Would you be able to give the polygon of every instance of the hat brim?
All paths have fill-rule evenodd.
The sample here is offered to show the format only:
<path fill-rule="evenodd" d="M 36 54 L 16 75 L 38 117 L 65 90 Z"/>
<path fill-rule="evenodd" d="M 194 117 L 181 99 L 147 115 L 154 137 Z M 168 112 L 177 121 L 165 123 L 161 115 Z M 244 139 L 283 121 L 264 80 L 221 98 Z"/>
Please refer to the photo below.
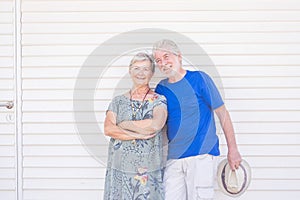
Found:
<path fill-rule="evenodd" d="M 243 174 L 243 180 L 242 178 L 241 188 L 237 191 L 231 191 L 226 182 L 226 178 L 224 178 L 229 176 L 228 172 L 230 169 L 230 167 L 227 159 L 223 159 L 218 166 L 217 177 L 218 184 L 221 191 L 225 194 L 232 197 L 237 197 L 243 194 L 247 189 L 248 188 L 251 181 L 251 168 L 247 161 L 243 160 L 242 161 L 240 165 L 238 170 Z M 227 167 L 227 171 L 226 169 Z"/>

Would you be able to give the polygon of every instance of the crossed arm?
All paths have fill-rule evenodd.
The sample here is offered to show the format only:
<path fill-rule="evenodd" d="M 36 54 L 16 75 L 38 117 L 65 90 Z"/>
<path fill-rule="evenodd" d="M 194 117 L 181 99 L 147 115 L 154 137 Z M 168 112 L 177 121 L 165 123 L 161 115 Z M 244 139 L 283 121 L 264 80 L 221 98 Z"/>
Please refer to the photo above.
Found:
<path fill-rule="evenodd" d="M 144 139 L 148 139 L 155 136 L 157 131 L 158 131 L 163 128 L 164 125 L 166 121 L 167 116 L 167 112 L 166 109 L 161 106 L 158 106 L 154 108 L 153 113 L 153 117 L 152 119 L 148 119 L 136 121 L 124 121 L 120 123 L 117 126 L 116 121 L 116 114 L 111 111 L 107 112 L 104 124 L 104 129 L 105 135 L 109 136 L 115 139 L 125 140 Z"/>

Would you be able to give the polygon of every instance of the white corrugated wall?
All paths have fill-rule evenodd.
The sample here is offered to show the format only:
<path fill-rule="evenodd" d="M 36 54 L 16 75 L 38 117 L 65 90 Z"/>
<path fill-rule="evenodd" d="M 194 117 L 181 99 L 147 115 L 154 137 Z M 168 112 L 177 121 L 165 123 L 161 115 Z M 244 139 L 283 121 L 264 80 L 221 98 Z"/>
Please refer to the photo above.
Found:
<path fill-rule="evenodd" d="M 23 192 L 23 200 L 58 199 L 102 199 L 104 181 L 105 167 L 94 159 L 83 146 L 76 132 L 75 121 L 73 117 L 73 91 L 77 75 L 84 61 L 98 45 L 122 32 L 143 28 L 160 28 L 172 30 L 181 33 L 195 41 L 205 50 L 217 67 L 221 79 L 224 87 L 225 101 L 233 119 L 240 150 L 243 156 L 252 166 L 253 178 L 247 193 L 238 199 L 249 200 L 280 200 L 286 198 L 293 200 L 299 199 L 300 193 L 300 32 L 300 2 L 295 0 L 242 0 L 162 1 L 130 0 L 124 1 L 106 0 L 59 0 L 21 0 L 22 26 L 22 105 L 23 161 Z M 0 149 L 0 199 L 14 199 L 14 147 L 13 126 L 6 124 L 4 117 L 8 111 L 0 110 Z M 12 29 L 12 11 L 13 1 L 0 1 L 0 62 L 0 95 L 5 97 L 8 91 L 7 83 L 14 80 L 6 71 L 13 70 Z M 99 88 L 95 100 L 95 109 L 102 127 L 105 109 L 114 92 L 115 86 L 123 74 L 127 62 L 121 60 L 117 66 L 111 68 L 104 80 L 107 85 Z M 222 135 L 222 155 L 227 154 Z M 217 192 L 217 199 L 230 199 Z M 90 66 L 91 70 L 95 70 L 96 66 Z M 89 124 L 88 120 L 79 123 Z M 88 101 L 83 95 L 82 101 Z M 88 109 L 81 112 L 90 112 Z M 96 78 L 92 76 L 86 79 Z"/>
<path fill-rule="evenodd" d="M 7 0 L 3 1 L 0 1 L 0 103 L 5 103 L 14 99 L 14 39 L 14 11 L 13 13 L 14 4 L 13 0 Z M 16 195 L 16 163 L 15 138 L 14 113 L 14 109 L 9 110 L 4 107 L 0 107 L 0 199 L 14 199 Z"/>

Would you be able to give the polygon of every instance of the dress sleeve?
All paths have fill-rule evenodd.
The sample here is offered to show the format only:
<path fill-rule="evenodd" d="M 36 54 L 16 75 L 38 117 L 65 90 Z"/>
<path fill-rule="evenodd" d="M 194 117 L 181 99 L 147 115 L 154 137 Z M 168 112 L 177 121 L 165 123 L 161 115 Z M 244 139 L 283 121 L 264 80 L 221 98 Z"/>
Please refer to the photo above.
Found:
<path fill-rule="evenodd" d="M 160 95 L 157 94 L 155 97 L 154 103 L 153 104 L 153 108 L 155 108 L 157 106 L 161 106 L 167 110 L 167 101 L 165 97 L 166 96 Z"/>
<path fill-rule="evenodd" d="M 114 97 L 110 103 L 107 110 L 106 109 L 106 113 L 107 111 L 111 111 L 115 113 L 116 115 L 118 112 L 118 108 L 119 102 L 118 97 Z"/>

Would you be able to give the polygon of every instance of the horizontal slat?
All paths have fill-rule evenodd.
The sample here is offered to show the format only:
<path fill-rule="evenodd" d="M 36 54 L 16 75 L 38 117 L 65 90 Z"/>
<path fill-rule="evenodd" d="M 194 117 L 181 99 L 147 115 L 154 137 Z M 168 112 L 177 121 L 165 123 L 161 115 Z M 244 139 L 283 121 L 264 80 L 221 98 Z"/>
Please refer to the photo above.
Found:
<path fill-rule="evenodd" d="M 292 134 L 299 133 L 300 127 L 300 123 L 296 122 L 280 122 L 270 123 L 256 122 L 252 123 L 243 122 L 239 123 L 233 123 L 234 127 L 237 134 L 259 134 L 263 133 L 284 134 Z M 76 124 L 56 123 L 54 126 L 53 123 L 24 123 L 23 126 L 23 134 L 43 134 L 47 135 L 52 134 L 52 135 L 69 134 L 73 134 L 78 132 L 76 128 Z M 91 124 L 93 123 L 79 124 L 84 127 L 86 134 L 94 134 L 98 133 L 97 130 L 93 130 L 92 126 L 97 125 L 101 128 L 103 127 L 103 122 L 101 123 L 97 123 Z M 4 126 L 6 125 L 1 125 Z"/>
<path fill-rule="evenodd" d="M 43 141 L 38 143 L 39 146 L 36 146 L 37 142 L 32 145 L 26 145 L 24 148 L 24 156 L 48 156 L 52 157 L 83 156 L 89 157 L 90 155 L 100 157 L 106 157 L 107 153 L 108 145 L 95 146 L 95 145 L 91 146 L 82 144 L 75 143 L 71 144 L 70 143 L 62 144 L 57 142 L 54 146 L 54 142 L 47 142 Z M 251 144 L 242 145 L 238 140 L 238 144 L 241 154 L 244 156 L 261 156 L 263 151 L 265 156 L 299 156 L 299 151 L 300 149 L 299 144 L 294 145 L 293 144 L 283 145 L 286 143 L 280 144 L 274 144 L 269 145 L 265 144 L 259 145 L 260 144 L 249 145 Z M 227 149 L 226 145 L 222 144 L 221 150 L 225 154 L 227 153 Z M 98 143 L 103 143 L 107 139 L 102 139 L 102 137 L 98 137 L 94 139 L 103 140 Z M 93 149 L 92 155 L 83 148 Z M 279 150 L 280 147 L 284 147 L 284 150 Z M 106 160 L 102 160 L 105 162 L 106 164 Z M 298 141 L 294 143 L 299 143 Z"/>
<path fill-rule="evenodd" d="M 4 35 L 1 34 L 0 37 L 0 41 L 1 45 L 13 45 L 13 35 L 12 34 Z"/>
<path fill-rule="evenodd" d="M 300 169 L 298 168 L 252 168 L 252 178 L 257 179 L 278 179 L 282 180 L 286 179 L 291 180 L 299 180 L 300 178 Z"/>
<path fill-rule="evenodd" d="M 11 78 L 9 79 L 13 78 L 13 68 L 0 68 L 0 78 L 5 78 L 3 79 Z"/>
<path fill-rule="evenodd" d="M 13 65 L 13 58 L 11 57 L 0 57 L 0 62 L 2 67 L 12 67 Z"/>
<path fill-rule="evenodd" d="M 76 80 L 72 79 L 25 79 L 23 82 L 23 89 L 70 89 L 74 89 Z M 118 83 L 119 80 L 115 79 L 116 80 L 101 80 L 101 87 L 99 88 L 105 88 L 114 89 Z M 80 87 L 76 89 L 91 89 L 96 87 L 96 82 L 91 79 L 86 79 L 84 81 L 86 85 L 77 85 Z M 131 88 L 131 84 L 129 80 L 127 80 L 123 82 L 125 83 L 126 81 L 126 85 L 124 84 L 120 85 L 120 88 L 124 88 L 128 89 Z M 91 83 L 95 83 L 92 87 Z"/>
<path fill-rule="evenodd" d="M 267 88 L 269 89 L 259 88 L 254 89 L 244 88 L 240 89 L 236 88 L 229 89 L 225 89 L 225 100 L 229 100 L 234 99 L 240 100 L 245 99 L 245 100 L 256 99 L 261 99 L 265 100 L 269 99 L 273 100 L 274 99 L 300 99 L 300 88 L 287 88 L 283 89 L 277 88 Z M 70 89 L 71 90 L 23 90 L 23 100 L 27 101 L 30 100 L 73 100 L 74 91 Z M 101 88 L 97 88 L 99 89 L 95 91 L 83 90 L 81 91 L 82 95 L 80 98 L 82 100 L 90 100 L 87 94 L 95 94 L 94 100 L 101 100 L 106 99 L 111 100 L 113 96 L 124 93 L 128 91 L 128 89 L 107 90 Z M 0 97 L 8 93 L 5 90 L 2 94 L 0 90 Z M 7 98 L 0 98 L 3 99 L 9 99 Z M 280 96 L 277 94 L 281 94 Z"/>
<path fill-rule="evenodd" d="M 70 189 L 68 190 L 77 189 L 96 189 L 103 188 L 104 186 L 104 179 L 25 179 L 24 182 L 24 189 Z M 250 187 L 249 185 L 249 190 L 290 190 L 297 191 L 300 185 L 300 180 L 252 180 Z"/>
<path fill-rule="evenodd" d="M 287 48 L 291 48 L 298 45 L 298 43 L 294 43 L 299 40 L 299 33 L 288 32 L 256 33 L 223 33 L 219 32 L 205 33 L 201 32 L 193 33 L 183 31 L 181 33 L 190 38 L 200 45 L 205 49 L 205 45 L 209 44 L 212 45 L 220 45 L 224 44 L 229 45 L 235 44 L 244 46 L 246 50 L 247 49 L 245 45 L 253 45 L 253 43 L 260 45 L 268 45 L 281 44 L 288 43 L 289 47 Z M 22 43 L 26 46 L 31 45 L 95 45 L 97 46 L 102 45 L 102 48 L 105 48 L 104 44 L 101 44 L 105 41 L 112 38 L 116 34 L 112 34 L 113 30 L 109 30 L 103 29 L 102 32 L 91 34 L 84 33 L 80 34 L 68 33 L 70 34 L 27 34 L 23 35 L 22 39 Z M 122 41 L 118 43 L 111 41 L 109 45 L 116 45 L 116 51 L 118 46 L 123 45 L 130 46 L 130 41 Z M 169 36 L 173 34 L 167 33 L 159 34 L 160 38 L 164 38 Z M 148 38 L 152 38 L 150 34 L 143 33 L 140 37 Z M 278 49 L 274 48 L 272 52 L 280 52 L 284 50 L 284 48 L 280 48 Z M 147 46 L 151 47 L 152 43 L 147 42 L 147 38 L 143 42 Z M 227 51 L 232 51 L 237 52 L 233 49 L 227 47 Z M 79 51 L 74 49 L 70 52 Z M 180 41 L 176 41 L 179 45 L 180 45 Z M 84 46 L 82 50 L 85 50 Z M 68 54 L 66 51 L 64 54 Z M 107 32 L 111 33 L 110 35 Z M 57 48 L 56 46 L 53 48 Z"/>
<path fill-rule="evenodd" d="M 291 149 L 293 146 L 294 148 L 299 150 L 299 156 L 300 154 L 300 134 L 267 134 L 262 133 L 258 134 L 237 134 L 236 136 L 238 144 L 251 145 L 291 145 Z M 224 134 L 221 134 L 221 143 L 225 144 L 226 143 L 225 136 Z M 296 146 L 299 145 L 298 147 Z"/>
<path fill-rule="evenodd" d="M 23 145 L 76 145 L 80 145 L 83 143 L 82 142 L 79 135 L 75 134 L 73 135 L 25 135 L 23 138 Z M 99 140 L 94 141 L 92 140 L 91 139 L 89 144 L 94 145 L 105 145 L 109 142 L 104 138 L 104 135 L 100 135 L 100 133 L 98 134 L 88 135 L 84 135 L 84 137 L 87 137 L 99 139 Z"/>
<path fill-rule="evenodd" d="M 300 99 L 291 100 L 287 99 L 281 100 L 229 100 L 225 101 L 226 106 L 229 111 L 262 111 L 260 110 L 267 111 L 296 111 L 296 110 L 300 111 Z M 64 111 L 69 111 L 69 112 L 74 110 L 74 101 L 25 101 L 23 104 L 23 111 Z M 85 108 L 80 108 L 76 111 L 106 111 L 111 100 L 110 101 L 109 96 L 107 100 L 102 100 L 86 101 L 86 104 L 95 104 L 90 109 L 87 105 Z M 80 101 L 83 102 L 85 101 Z"/>
<path fill-rule="evenodd" d="M 217 69 L 221 77 L 231 77 L 235 76 L 246 77 L 250 77 L 254 76 L 255 77 L 259 77 L 263 76 L 266 77 L 279 76 L 283 77 L 288 76 L 300 76 L 300 67 L 296 66 L 239 66 L 232 67 L 228 66 L 223 66 L 225 67 L 217 67 Z M 200 67 L 201 69 L 205 69 L 206 68 Z"/>
<path fill-rule="evenodd" d="M 24 34 L 22 37 L 22 43 L 24 46 L 29 45 L 54 45 L 61 44 L 70 45 L 81 44 L 88 45 L 86 44 L 98 45 L 111 38 L 114 34 Z"/>
<path fill-rule="evenodd" d="M 0 23 L 11 23 L 12 25 L 13 21 L 13 13 L 11 12 L 12 13 L 6 12 L 1 12 L 0 15 Z"/>
<path fill-rule="evenodd" d="M 299 56 L 295 55 L 283 55 L 277 56 L 273 55 L 252 55 L 254 56 L 246 55 L 241 56 L 210 56 L 210 57 L 216 66 L 231 65 L 243 65 L 247 64 L 247 66 L 251 65 L 255 65 L 259 66 L 264 65 L 272 66 L 300 65 L 300 60 Z M 54 57 L 48 56 L 50 57 L 24 57 L 23 62 L 24 67 L 48 67 L 46 66 L 55 67 L 60 67 L 64 66 L 69 67 L 81 67 L 88 58 L 90 63 L 89 66 L 103 67 L 98 63 L 101 61 L 112 61 L 105 59 L 110 59 L 106 56 L 92 56 L 88 57 L 84 56 L 74 56 Z M 197 59 L 199 63 L 193 63 L 196 67 L 197 65 L 204 66 L 211 66 L 213 63 L 207 59 L 209 56 L 203 56 L 191 55 L 187 57 L 192 60 Z M 122 57 L 117 60 L 113 63 L 113 66 L 127 66 L 130 61 L 132 57 Z M 4 65 L 11 66 L 12 60 L 11 58 L 3 59 Z"/>
<path fill-rule="evenodd" d="M 7 56 L 13 56 L 14 52 L 13 51 L 13 47 L 11 46 L 0 46 L 0 55 L 1 57 L 4 56 L 2 57 Z"/>
<path fill-rule="evenodd" d="M 201 44 L 207 42 L 213 36 L 199 34 L 199 39 L 197 38 L 198 43 L 204 50 L 208 55 L 221 54 L 257 54 L 278 54 L 282 55 L 287 54 L 298 54 L 300 50 L 300 45 L 296 42 L 299 37 L 299 33 L 278 33 L 266 34 L 258 33 L 244 34 L 240 33 L 234 34 L 220 34 L 216 34 L 216 37 L 223 41 L 214 41 L 218 44 Z M 258 43 L 256 44 L 250 44 L 244 43 L 251 40 Z M 230 44 L 230 42 L 236 43 L 239 41 L 244 44 Z M 289 40 L 293 43 L 284 44 L 284 42 L 289 42 Z M 282 44 L 277 44 L 279 39 Z M 284 39 L 281 37 L 287 37 L 290 39 Z M 228 42 L 228 44 L 221 44 L 224 42 Z M 195 40 L 194 37 L 191 39 Z"/>
<path fill-rule="evenodd" d="M 300 184 L 300 180 L 254 180 L 251 182 L 251 186 L 250 184 L 249 189 L 262 190 L 279 190 L 283 191 L 286 190 L 299 191 Z"/>
<path fill-rule="evenodd" d="M 84 178 L 76 179 L 61 179 L 63 178 L 57 179 L 30 179 L 28 178 L 24 180 L 23 188 L 26 190 L 27 189 L 83 189 L 81 190 L 88 189 L 96 189 L 103 188 L 104 186 L 104 180 L 102 179 L 82 179 Z"/>
<path fill-rule="evenodd" d="M 74 110 L 73 101 L 53 101 L 49 102 L 43 101 L 25 101 L 23 105 L 23 111 L 48 111 L 72 111 Z M 99 111 L 106 111 L 109 104 L 109 101 L 94 101 L 95 108 L 91 108 L 90 110 L 86 110 L 86 108 L 79 108 L 78 112 L 79 111 L 94 111 L 92 110 Z M 91 101 L 87 101 L 86 104 L 92 103 Z"/>
<path fill-rule="evenodd" d="M 76 124 L 69 124 L 59 123 L 55 124 L 55 127 L 52 123 L 46 124 L 48 123 L 34 123 L 26 124 L 26 122 L 23 126 L 23 133 L 26 134 L 49 134 L 53 135 L 70 134 L 74 135 L 74 134 L 78 132 L 76 126 Z M 98 123 L 92 124 L 86 123 L 88 124 L 81 124 L 85 129 L 86 134 L 95 134 L 99 132 L 95 132 L 92 127 L 95 125 L 98 125 Z"/>
<path fill-rule="evenodd" d="M 5 145 L 5 146 L 2 144 L 0 144 L 0 156 L 15 156 L 15 146 L 13 145 Z M 2 139 L 1 136 L 0 138 Z M 11 142 L 10 140 L 9 142 Z"/>
<path fill-rule="evenodd" d="M 234 67 L 225 66 L 216 68 L 218 71 L 220 76 L 225 78 L 228 77 L 253 77 L 265 77 L 280 76 L 282 77 L 287 76 L 296 76 L 300 77 L 300 67 L 296 66 L 249 66 L 239 66 Z M 76 78 L 79 74 L 81 68 L 77 67 L 60 68 L 56 68 L 44 67 L 43 70 L 37 70 L 37 66 L 32 68 L 24 68 L 22 71 L 22 76 L 25 78 Z M 106 69 L 104 74 L 101 74 L 102 77 L 112 77 L 117 78 L 122 77 L 129 76 L 128 71 L 128 66 L 122 66 L 118 67 L 109 67 Z M 93 67 L 84 68 L 86 73 L 81 78 L 100 78 L 99 73 L 100 69 Z M 7 73 L 2 75 L 7 77 L 12 76 L 11 69 L 5 69 L 4 72 Z M 200 67 L 202 71 L 208 71 L 212 67 Z M 156 73 L 156 75 L 160 77 L 160 73 Z M 1 67 L 0 70 L 1 73 Z"/>
<path fill-rule="evenodd" d="M 0 179 L 0 190 L 11 190 L 15 189 L 16 185 L 15 183 L 15 179 Z"/>
<path fill-rule="evenodd" d="M 5 1 L 1 1 L 0 4 L 0 12 L 12 12 L 13 10 L 13 2 L 12 0 L 9 0 Z"/>
<path fill-rule="evenodd" d="M 258 168 L 299 168 L 300 166 L 300 160 L 298 156 L 287 156 L 289 155 L 283 156 L 266 156 L 262 155 L 262 150 L 259 155 L 255 156 L 250 156 L 244 155 L 242 152 L 243 159 L 244 159 L 249 163 L 251 167 Z M 227 152 L 223 151 L 225 155 L 227 155 L 225 153 Z"/>
<path fill-rule="evenodd" d="M 24 178 L 60 178 L 64 179 L 71 178 L 84 178 L 93 179 L 97 178 L 97 179 L 105 177 L 105 173 L 106 169 L 104 168 L 24 168 L 23 174 Z"/>
<path fill-rule="evenodd" d="M 88 57 L 78 56 L 67 56 L 63 57 L 24 57 L 23 60 L 23 66 L 26 67 L 28 66 L 35 67 L 52 66 L 50 67 L 61 66 L 82 66 L 87 58 Z M 102 58 L 100 57 L 99 57 L 100 59 Z M 48 62 L 46 63 L 43 62 Z"/>
<path fill-rule="evenodd" d="M 226 11 L 183 11 L 157 11 L 157 6 L 154 10 L 148 11 L 138 11 L 132 12 L 128 11 L 120 12 L 115 12 L 112 16 L 112 12 L 60 12 L 56 13 L 52 12 L 25 12 L 22 16 L 22 21 L 27 23 L 28 22 L 54 22 L 58 23 L 73 22 L 88 22 L 86 23 L 103 21 L 104 22 L 126 22 L 130 21 L 135 22 L 146 22 L 173 21 L 181 22 L 194 21 L 264 21 L 300 21 L 300 16 L 299 12 L 293 10 L 287 11 L 239 11 L 235 12 L 235 11 L 230 12 Z"/>
<path fill-rule="evenodd" d="M 298 200 L 300 193 L 300 191 L 287 191 L 265 190 L 255 191 L 251 190 L 247 190 L 241 197 L 238 197 L 238 199 L 243 200 L 250 200 L 257 199 L 261 198 L 267 200 L 280 200 L 285 199 L 288 197 L 289 200 Z M 232 197 L 230 197 L 226 195 L 219 191 L 217 191 L 215 197 L 216 199 L 225 200 L 232 200 Z"/>
<path fill-rule="evenodd" d="M 208 55 L 227 54 L 241 55 L 242 54 L 291 54 L 300 54 L 300 44 L 255 44 L 257 45 L 249 44 L 204 44 L 198 43 L 200 47 L 204 49 L 205 52 L 199 52 L 199 55 L 206 52 Z M 44 45 L 34 46 L 24 46 L 22 49 L 22 55 L 26 57 L 38 55 L 39 56 L 58 56 L 79 55 L 77 56 L 90 55 L 99 45 L 62 45 L 57 46 L 48 46 Z M 296 42 L 300 34 L 294 33 L 288 33 L 284 34 L 282 33 L 280 34 L 255 34 L 256 37 L 262 38 L 265 43 L 267 39 L 269 40 L 272 38 L 277 41 L 281 38 L 290 39 L 291 42 Z M 217 34 L 216 36 L 218 39 L 222 38 L 222 42 L 227 41 L 235 41 L 242 38 L 252 38 L 254 35 L 252 34 Z M 204 38 L 210 38 L 215 36 L 213 34 L 199 34 L 199 39 L 194 37 L 192 39 L 198 41 L 208 41 Z M 115 52 L 96 52 L 94 53 L 100 55 L 103 54 L 108 54 L 108 53 L 117 55 L 117 44 Z M 282 39 L 279 40 L 283 43 Z"/>
<path fill-rule="evenodd" d="M 23 158 L 23 167 L 51 167 L 49 168 L 56 167 L 103 167 L 103 164 L 99 163 L 98 161 L 91 157 L 47 157 L 43 156 L 39 157 L 28 157 L 28 156 Z"/>
<path fill-rule="evenodd" d="M 15 190 L 13 189 L 11 190 L 0 190 L 0 196 L 4 199 L 10 200 L 14 200 L 16 196 Z"/>
<path fill-rule="evenodd" d="M 244 156 L 270 156 L 274 157 L 283 156 L 299 156 L 300 149 L 300 145 L 285 145 L 281 144 L 277 145 L 268 145 L 264 144 L 260 145 L 251 145 L 245 144 L 247 145 L 238 144 L 238 149 L 239 147 L 240 153 Z M 223 154 L 227 154 L 227 145 L 223 144 L 221 144 L 220 150 L 225 153 Z M 273 167 L 272 165 L 266 165 L 269 167 Z M 286 165 L 289 166 L 289 164 Z M 273 166 L 275 167 L 276 165 Z"/>
<path fill-rule="evenodd" d="M 45 67 L 42 71 L 38 71 L 37 68 L 24 68 L 22 71 L 23 77 L 26 78 L 72 78 L 76 78 L 78 75 L 81 69 L 81 68 L 78 67 L 74 68 L 75 67 L 69 68 L 51 68 Z M 85 68 L 85 70 L 89 72 L 84 75 L 85 78 L 98 78 L 99 70 L 99 69 L 92 67 L 88 68 Z M 122 69 L 121 67 L 117 69 Z M 118 76 L 120 74 L 119 72 Z"/>
<path fill-rule="evenodd" d="M 13 123 L 14 119 L 14 115 L 13 113 L 14 111 L 13 112 L 14 109 L 7 110 L 9 109 L 6 108 L 1 108 L 0 111 L 0 124 L 6 125 L 7 124 Z M 10 134 L 12 133 L 8 133 L 6 134 Z"/>
<path fill-rule="evenodd" d="M 12 145 L 16 142 L 13 141 L 15 140 L 14 135 L 0 135 L 0 145 Z"/>
<path fill-rule="evenodd" d="M 260 55 L 262 56 L 255 55 L 251 56 L 245 55 L 247 56 L 210 56 L 210 57 L 215 64 L 216 66 L 223 65 L 244 65 L 246 62 L 248 66 L 249 65 L 296 65 L 300 63 L 299 59 L 299 56 L 289 55 L 272 56 L 266 55 Z M 208 65 L 211 63 L 205 63 L 205 61 L 200 61 L 204 63 L 195 63 L 195 65 L 201 64 L 202 65 Z M 202 58 L 202 56 L 198 56 L 204 60 L 205 56 Z M 190 55 L 191 59 L 194 57 Z"/>
<path fill-rule="evenodd" d="M 240 112 L 231 111 L 231 115 L 233 122 L 299 122 L 299 118 L 298 118 L 300 111 L 291 112 L 285 111 L 264 111 L 248 112 L 244 111 Z M 49 113 L 41 112 L 35 113 L 31 112 L 27 112 L 23 114 L 23 123 L 33 122 L 37 122 L 36 123 L 40 122 L 44 123 L 45 122 L 56 122 L 60 123 L 65 122 L 75 122 L 75 120 L 72 112 L 47 112 Z M 94 115 L 94 112 L 81 112 L 79 116 L 81 118 L 79 122 L 92 122 L 89 116 Z M 97 121 L 102 121 L 105 116 L 105 112 L 98 112 L 96 117 Z"/>
<path fill-rule="evenodd" d="M 87 169 L 81 168 L 24 168 L 23 174 L 25 178 L 93 178 L 91 179 L 97 178 L 101 178 L 105 176 L 106 168 L 85 168 Z M 282 180 L 286 179 L 291 180 L 296 179 L 300 179 L 300 169 L 296 168 L 252 168 L 252 178 L 255 179 L 278 179 Z M 13 178 L 14 174 L 12 170 L 4 169 L 5 170 L 0 170 L 0 173 L 8 172 L 4 175 Z"/>
<path fill-rule="evenodd" d="M 91 199 L 89 200 L 100 199 L 98 200 L 103 199 L 103 187 L 102 189 L 98 188 L 99 189 L 91 190 L 64 190 L 54 190 L 56 189 L 50 190 L 48 189 L 44 190 L 40 189 L 34 190 L 35 189 L 25 190 L 23 191 L 24 200 L 32 200 L 32 197 L 35 197 L 36 199 L 43 200 L 51 200 L 55 199 L 59 200 L 63 197 L 64 200 L 85 199 Z"/>
<path fill-rule="evenodd" d="M 13 32 L 13 25 L 11 24 L 0 24 L 0 34 L 12 34 Z"/>
<path fill-rule="evenodd" d="M 60 51 L 57 51 L 58 47 L 56 46 L 37 46 L 33 45 L 35 46 L 25 46 L 23 47 L 22 52 L 23 56 L 32 56 L 37 55 L 41 56 L 52 55 L 57 55 L 61 56 L 66 55 L 89 55 L 99 46 L 95 45 L 60 45 L 59 47 Z"/>
<path fill-rule="evenodd" d="M 3 134 L 7 135 L 8 134 L 14 134 L 14 124 L 0 124 L 0 128 L 1 132 L 0 130 L 0 135 Z"/>
<path fill-rule="evenodd" d="M 267 77 L 251 78 L 246 77 L 242 78 L 222 78 L 223 87 L 226 88 L 253 88 L 257 87 L 261 88 L 266 87 L 274 87 L 283 88 L 287 87 L 288 88 L 292 88 L 300 86 L 300 79 L 297 77 Z M 219 79 L 215 79 L 216 83 Z"/>
<path fill-rule="evenodd" d="M 73 94 L 74 96 L 74 91 L 72 90 L 24 90 L 23 93 L 23 99 L 26 100 L 70 100 L 74 99 Z M 111 100 L 114 95 L 118 94 L 122 94 L 128 91 L 128 89 L 117 89 L 113 91 L 114 90 L 105 90 L 101 88 L 95 91 L 88 90 L 86 89 L 79 91 L 82 95 L 77 98 L 77 100 L 90 100 L 90 99 L 87 94 L 94 94 L 95 92 L 95 99 L 107 99 Z M 1 96 L 1 92 L 0 90 L 0 94 Z"/>
<path fill-rule="evenodd" d="M 242 122 L 240 123 L 234 123 L 235 130 L 239 133 L 250 133 L 248 134 L 255 133 L 275 133 L 273 134 L 280 133 L 286 134 L 289 133 L 297 133 L 298 135 L 300 128 L 300 123 L 298 122 L 276 122 L 272 123 L 256 122 L 252 123 Z"/>
<path fill-rule="evenodd" d="M 241 78 L 237 77 L 235 78 L 222 78 L 223 87 L 226 89 L 229 88 L 272 88 L 300 88 L 300 79 L 297 77 L 251 77 L 247 77 Z M 74 89 L 76 80 L 74 79 L 25 79 L 23 82 L 23 89 Z M 97 88 L 102 89 L 130 89 L 132 85 L 132 81 L 129 79 L 115 79 L 117 78 L 103 79 L 99 79 Z M 98 80 L 96 79 L 81 79 L 81 85 L 79 81 L 77 89 L 94 89 Z M 151 83 L 151 87 L 153 87 L 157 84 L 160 79 L 152 78 Z M 220 79 L 214 78 L 216 83 L 220 82 Z"/>
<path fill-rule="evenodd" d="M 293 0 L 289 0 L 284 2 L 277 0 L 271 3 L 267 0 L 263 0 L 258 3 L 255 1 L 229 1 L 225 3 L 222 1 L 218 0 L 214 2 L 209 1 L 205 1 L 200 3 L 199 1 L 192 1 L 188 4 L 183 1 L 173 1 L 172 4 L 163 1 L 159 1 L 159 4 L 148 4 L 143 1 L 127 1 L 125 5 L 123 1 L 88 1 L 88 3 L 83 3 L 83 1 L 78 1 L 72 2 L 72 5 L 68 4 L 67 1 L 55 1 L 51 2 L 47 1 L 45 2 L 25 1 L 22 7 L 23 12 L 34 11 L 40 12 L 45 11 L 49 12 L 52 11 L 118 11 L 150 11 L 154 10 L 156 11 L 163 10 L 161 11 L 169 10 L 167 11 L 190 10 L 277 10 L 277 9 L 281 10 L 288 9 L 293 10 L 299 8 L 298 1 Z M 116 5 L 123 5 L 121 6 L 114 6 Z"/>
<path fill-rule="evenodd" d="M 24 156 L 90 156 L 90 153 L 85 149 L 88 148 L 92 148 L 96 151 L 93 152 L 97 152 L 97 155 L 92 155 L 95 156 L 107 156 L 108 150 L 108 145 L 96 146 L 90 146 L 86 145 L 84 146 L 80 144 L 68 145 L 62 145 L 56 146 L 52 144 L 54 143 L 50 141 L 49 143 L 43 142 L 44 144 L 39 146 L 35 146 L 29 145 L 24 146 L 23 151 Z M 101 143 L 106 142 L 108 141 L 104 141 Z M 52 146 L 48 145 L 51 144 Z"/>
<path fill-rule="evenodd" d="M 237 112 L 233 111 L 230 113 L 233 121 L 236 122 L 242 122 L 247 121 L 247 122 L 251 121 L 266 122 L 299 122 L 299 117 L 300 111 L 291 112 L 291 111 L 266 111 L 246 112 Z"/>
<path fill-rule="evenodd" d="M 5 179 L 14 179 L 16 174 L 15 173 L 15 169 L 11 168 L 0 168 L 0 176 L 2 180 L 2 178 Z"/>
<path fill-rule="evenodd" d="M 243 88 L 239 89 L 237 88 L 235 89 L 225 89 L 225 98 L 228 99 L 248 99 L 246 100 L 253 99 L 299 99 L 300 97 L 300 88 L 287 88 L 283 89 L 277 88 L 270 88 L 266 89 L 262 88 L 253 89 Z M 281 95 L 279 97 L 278 93 L 279 94 Z"/>
<path fill-rule="evenodd" d="M 6 156 L 4 157 L 0 157 L 0 164 L 1 162 L 0 168 L 14 168 L 15 166 L 15 158 L 14 156 L 10 157 Z"/>
<path fill-rule="evenodd" d="M 225 101 L 225 103 L 227 107 L 230 111 L 239 111 L 237 110 L 243 111 L 247 110 L 252 111 L 257 111 L 261 110 L 268 111 L 289 111 L 287 110 L 293 111 L 300 110 L 300 99 L 292 100 L 287 99 L 281 100 L 272 100 L 268 99 L 270 100 L 229 100 Z"/>
<path fill-rule="evenodd" d="M 102 189 L 94 190 L 24 190 L 24 200 L 31 200 L 32 195 L 33 196 L 40 200 L 48 200 L 59 199 L 63 196 L 65 200 L 73 200 L 77 198 L 80 199 L 102 199 L 103 197 L 103 187 Z M 297 200 L 299 199 L 300 191 L 260 191 L 247 190 L 246 193 L 244 193 L 242 197 L 239 197 L 239 199 L 244 200 L 252 200 L 257 198 L 258 197 L 266 197 L 273 200 L 280 200 L 284 199 L 288 196 L 290 200 Z M 228 200 L 232 200 L 232 197 L 227 196 L 220 192 L 221 191 L 216 191 L 216 199 Z M 47 196 L 45 196 L 45 193 L 47 193 Z"/>
<path fill-rule="evenodd" d="M 185 33 L 186 32 L 207 32 L 205 33 L 212 32 L 291 32 L 300 31 L 300 22 L 225 22 L 210 22 L 212 23 L 204 22 L 175 22 L 150 22 L 145 24 L 140 22 L 132 23 L 133 22 L 127 23 L 114 23 L 114 27 L 109 23 L 63 23 L 59 24 L 55 23 L 23 23 L 22 30 L 22 34 L 53 33 L 86 33 L 99 33 L 103 32 L 103 30 L 111 32 L 123 32 L 138 29 L 149 27 L 153 28 L 174 30 L 173 31 Z M 6 34 L 11 32 L 5 31 Z"/>

